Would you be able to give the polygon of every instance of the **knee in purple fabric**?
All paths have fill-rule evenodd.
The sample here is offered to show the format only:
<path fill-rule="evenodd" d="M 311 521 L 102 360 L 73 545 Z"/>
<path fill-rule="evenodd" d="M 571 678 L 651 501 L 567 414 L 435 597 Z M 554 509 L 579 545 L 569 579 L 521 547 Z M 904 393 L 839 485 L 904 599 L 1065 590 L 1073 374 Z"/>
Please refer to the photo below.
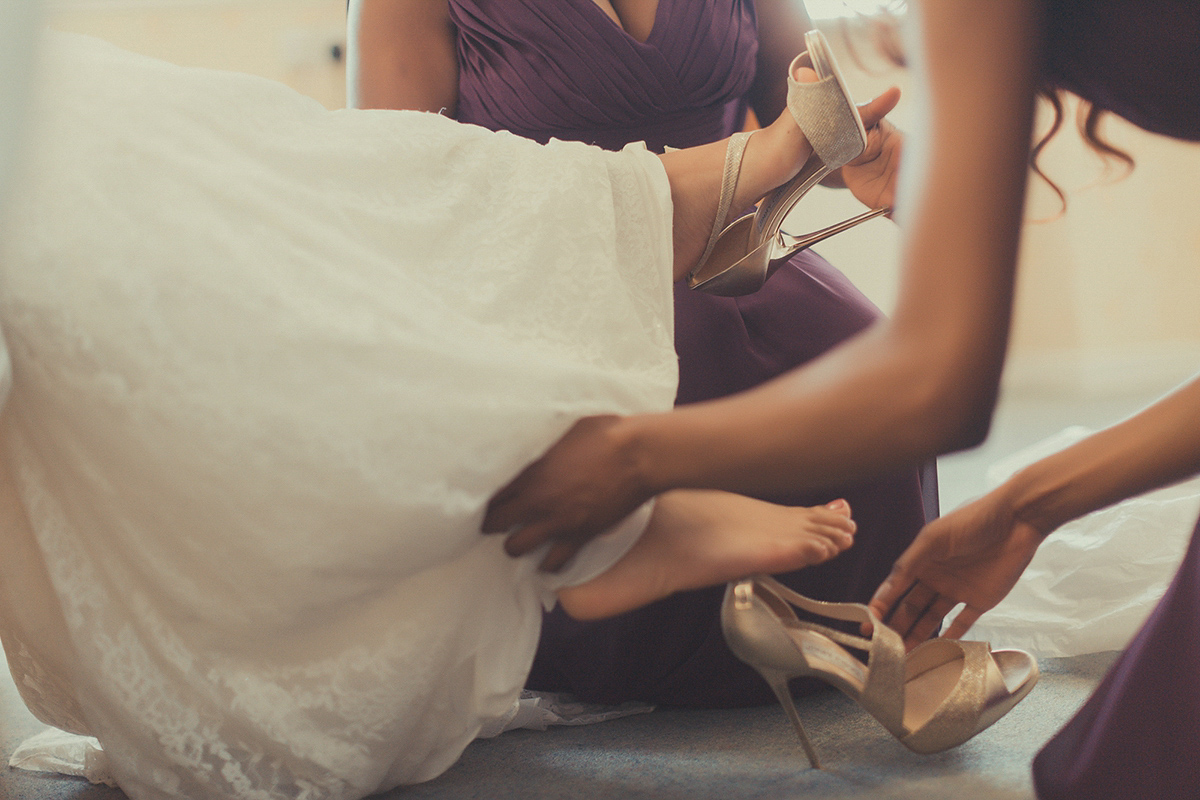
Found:
<path fill-rule="evenodd" d="M 1038 796 L 1044 800 L 1113 800 L 1129 798 L 1200 798 L 1200 655 L 1200 521 L 1182 565 L 1158 606 L 1092 695 L 1069 723 L 1045 745 L 1034 760 L 1033 773 Z"/>

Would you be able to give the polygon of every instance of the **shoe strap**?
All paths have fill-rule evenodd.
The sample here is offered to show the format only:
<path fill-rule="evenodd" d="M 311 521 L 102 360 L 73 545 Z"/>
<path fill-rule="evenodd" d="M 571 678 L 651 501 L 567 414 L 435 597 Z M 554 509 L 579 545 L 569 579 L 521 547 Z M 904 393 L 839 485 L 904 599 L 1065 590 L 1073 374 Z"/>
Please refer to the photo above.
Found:
<path fill-rule="evenodd" d="M 755 580 L 787 602 L 810 613 L 851 622 L 872 622 L 873 630 L 870 640 L 812 622 L 796 619 L 794 623 L 805 629 L 815 631 L 840 644 L 864 651 L 868 654 L 867 677 L 860 696 L 860 703 L 897 737 L 904 736 L 903 720 L 906 659 L 903 641 L 898 633 L 878 619 L 865 604 L 818 601 L 799 594 L 770 576 L 760 576 Z"/>
<path fill-rule="evenodd" d="M 793 61 L 788 72 L 787 107 L 816 153 L 830 171 L 837 169 L 860 155 L 866 147 L 866 133 L 861 119 L 829 50 L 828 43 L 819 31 L 810 31 L 805 37 L 808 50 Z M 798 82 L 794 77 L 796 69 L 802 66 L 812 67 L 818 76 L 817 82 Z"/>
<path fill-rule="evenodd" d="M 843 621 L 863 623 L 867 622 L 878 623 L 879 621 L 867 606 L 859 603 L 819 601 L 800 594 L 771 576 L 764 575 L 753 578 L 754 580 L 769 589 L 779 597 L 792 605 L 810 613 Z M 838 642 L 845 638 L 845 643 L 863 650 L 868 650 L 871 643 L 867 639 L 838 631 L 815 623 L 805 623 L 838 634 Z"/>
<path fill-rule="evenodd" d="M 858 702 L 908 747 L 918 752 L 938 752 L 963 742 L 976 733 L 982 712 L 1010 694 L 988 644 L 984 642 L 952 640 L 937 638 L 923 643 L 906 656 L 902 639 L 897 632 L 880 621 L 862 604 L 817 601 L 799 594 L 770 576 L 759 576 L 754 580 L 783 600 L 806 611 L 848 621 L 872 620 L 874 627 L 871 641 L 797 618 L 790 623 L 820 633 L 837 642 L 866 650 L 869 656 L 866 680 Z M 957 658 L 963 659 L 963 668 L 956 683 L 929 719 L 917 730 L 909 731 L 903 726 L 906 682 Z"/>
<path fill-rule="evenodd" d="M 702 268 L 713 250 L 720 235 L 726 226 L 725 222 L 737 187 L 745 149 L 748 141 L 753 131 L 735 133 L 729 138 L 726 150 L 718 207 L 712 230 L 704 251 L 696 265 L 689 273 L 689 278 L 694 277 Z"/>
<path fill-rule="evenodd" d="M 933 714 L 922 726 L 905 737 L 905 745 L 919 752 L 937 752 L 956 745 L 969 738 L 976 732 L 982 711 L 1010 694 L 986 642 L 934 639 L 922 644 L 909 655 L 910 679 L 942 663 L 961 657 L 963 665 L 958 681 Z"/>

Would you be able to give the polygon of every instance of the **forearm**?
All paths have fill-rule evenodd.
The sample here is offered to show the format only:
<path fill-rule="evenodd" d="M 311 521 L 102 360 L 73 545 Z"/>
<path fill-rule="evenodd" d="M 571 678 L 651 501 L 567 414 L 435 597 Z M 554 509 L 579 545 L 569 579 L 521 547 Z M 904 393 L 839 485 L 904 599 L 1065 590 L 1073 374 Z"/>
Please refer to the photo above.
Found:
<path fill-rule="evenodd" d="M 1024 469 L 998 489 L 1017 519 L 1027 523 L 1045 535 L 1069 521 L 1132 496 L 1182 480 L 1200 472 L 1200 379 L 1196 379 L 1134 416 Z"/>
<path fill-rule="evenodd" d="M 808 490 L 855 482 L 908 466 L 937 454 L 978 443 L 985 435 L 997 378 L 976 364 L 967 369 L 955 364 L 952 354 L 933 351 L 934 343 L 897 331 L 893 322 L 883 321 L 811 364 L 741 394 L 680 408 L 668 413 L 622 419 L 620 435 L 626 438 L 631 462 L 638 465 L 643 483 L 654 491 L 680 487 L 717 488 L 755 495 Z"/>

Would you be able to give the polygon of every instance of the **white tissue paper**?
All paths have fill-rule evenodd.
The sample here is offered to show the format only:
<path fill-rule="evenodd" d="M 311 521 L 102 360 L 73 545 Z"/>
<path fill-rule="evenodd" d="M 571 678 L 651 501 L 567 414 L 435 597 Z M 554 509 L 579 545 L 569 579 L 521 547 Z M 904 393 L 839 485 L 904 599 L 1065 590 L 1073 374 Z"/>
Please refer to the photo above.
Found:
<path fill-rule="evenodd" d="M 655 706 L 633 701 L 614 706 L 585 703 L 578 701 L 571 694 L 523 690 L 520 697 L 507 715 L 484 727 L 476 738 L 491 738 L 510 730 L 521 728 L 539 730 L 545 730 L 551 726 L 572 726 L 596 723 L 631 715 L 646 713 L 654 710 Z"/>
<path fill-rule="evenodd" d="M 1018 647 L 1041 657 L 1063 657 L 1125 648 L 1164 593 L 1181 562 L 1200 511 L 1200 477 L 1127 500 L 1064 525 L 1047 538 L 1010 594 L 979 620 L 963 639 L 989 641 L 993 647 Z M 1019 469 L 1069 446 L 1093 433 L 1077 425 L 994 464 L 987 473 L 988 490 L 1000 485 Z"/>
<path fill-rule="evenodd" d="M 9 762 L 10 767 L 25 770 L 83 777 L 93 784 L 104 784 L 115 788 L 117 784 L 111 774 L 105 754 L 96 738 L 69 733 L 53 728 L 48 728 L 41 733 L 27 740 L 16 749 Z"/>

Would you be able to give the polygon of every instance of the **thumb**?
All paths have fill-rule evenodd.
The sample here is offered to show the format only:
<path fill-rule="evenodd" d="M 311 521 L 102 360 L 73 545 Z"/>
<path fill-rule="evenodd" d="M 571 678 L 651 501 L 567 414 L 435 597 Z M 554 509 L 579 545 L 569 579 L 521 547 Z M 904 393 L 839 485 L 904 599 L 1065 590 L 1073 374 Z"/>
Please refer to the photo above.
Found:
<path fill-rule="evenodd" d="M 873 99 L 859 106 L 859 111 L 865 128 L 870 128 L 876 125 L 897 106 L 901 95 L 900 90 L 896 87 L 891 87 Z"/>

